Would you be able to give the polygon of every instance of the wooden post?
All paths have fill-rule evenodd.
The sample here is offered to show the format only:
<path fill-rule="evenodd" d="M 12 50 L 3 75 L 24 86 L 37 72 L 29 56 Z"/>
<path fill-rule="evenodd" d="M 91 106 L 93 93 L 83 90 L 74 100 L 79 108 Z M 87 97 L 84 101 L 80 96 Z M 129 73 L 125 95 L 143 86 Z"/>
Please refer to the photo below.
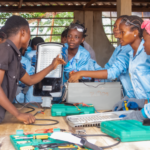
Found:
<path fill-rule="evenodd" d="M 23 0 L 20 0 L 19 3 L 18 8 L 20 9 L 22 6 Z"/>
<path fill-rule="evenodd" d="M 121 16 L 122 15 L 131 15 L 132 13 L 132 0 L 117 0 L 117 17 Z"/>
<path fill-rule="evenodd" d="M 74 22 L 78 21 L 77 20 L 81 22 L 79 23 L 84 23 L 84 12 L 82 11 L 74 11 Z"/>
<path fill-rule="evenodd" d="M 84 16 L 85 27 L 87 28 L 87 33 L 86 34 L 88 35 L 85 39 L 88 44 L 93 48 L 93 11 L 85 11 L 85 16 L 84 14 L 85 18 Z"/>
<path fill-rule="evenodd" d="M 38 25 L 37 29 L 37 33 L 36 38 L 38 35 L 39 23 L 40 23 L 41 19 L 37 19 L 37 27 Z"/>
<path fill-rule="evenodd" d="M 113 46 L 109 41 L 107 37 L 103 28 L 102 19 L 102 12 L 100 11 L 94 11 L 93 14 L 93 48 L 95 52 L 96 56 L 97 63 L 102 67 L 104 67 L 104 66 L 108 61 L 112 54 L 114 50 L 114 47 Z"/>
<path fill-rule="evenodd" d="M 54 33 L 53 32 L 54 20 L 55 19 L 52 19 L 52 22 L 51 27 L 52 25 L 50 34 Z M 54 11 L 53 13 L 53 17 L 54 18 L 56 13 Z M 52 34 L 50 37 L 50 43 L 52 39 Z"/>

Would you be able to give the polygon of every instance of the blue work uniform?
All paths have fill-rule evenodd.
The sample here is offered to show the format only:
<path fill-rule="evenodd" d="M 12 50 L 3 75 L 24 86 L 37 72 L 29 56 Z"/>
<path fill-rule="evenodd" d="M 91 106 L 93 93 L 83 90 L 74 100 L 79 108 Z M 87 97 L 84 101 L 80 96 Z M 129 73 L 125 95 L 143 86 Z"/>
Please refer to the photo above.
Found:
<path fill-rule="evenodd" d="M 33 102 L 31 101 L 38 102 L 42 102 L 42 101 L 41 97 L 37 97 L 33 96 L 33 86 L 30 86 L 26 94 L 26 102 Z M 21 63 L 26 65 L 26 71 L 29 75 L 33 75 L 35 71 L 35 68 L 33 66 L 32 67 L 30 62 L 26 57 L 22 56 Z M 24 98 L 25 95 L 23 93 L 19 93 L 16 98 L 17 98 L 17 100 L 21 103 L 25 102 L 24 101 L 25 96 Z"/>
<path fill-rule="evenodd" d="M 128 53 L 124 55 L 127 55 L 123 58 L 122 56 L 117 58 L 115 63 L 113 64 L 111 68 L 108 69 L 108 78 L 110 79 L 114 79 L 118 77 L 122 72 L 126 73 L 128 70 L 129 67 L 129 74 L 133 88 L 135 96 L 135 98 L 140 99 L 148 99 L 146 98 L 150 97 L 150 75 L 147 73 L 150 72 L 150 56 L 148 56 L 144 50 L 144 45 L 143 47 L 144 40 L 142 40 L 135 56 L 133 56 L 134 51 L 133 49 Z"/>
<path fill-rule="evenodd" d="M 69 61 L 67 63 L 64 67 L 64 72 L 65 80 L 68 80 L 69 78 L 69 72 L 73 71 L 77 72 L 75 71 L 87 70 L 92 71 L 96 70 L 100 70 L 102 69 L 101 66 L 99 66 L 95 60 L 91 59 L 90 54 L 84 47 L 80 46 L 79 45 L 78 51 L 74 57 Z M 68 50 L 68 45 L 67 43 L 65 44 L 66 50 L 67 52 Z"/>
<path fill-rule="evenodd" d="M 135 56 L 133 56 L 134 51 L 133 50 L 129 52 L 130 59 L 129 68 L 129 72 L 130 76 L 134 91 L 135 95 L 137 99 L 149 99 L 150 97 L 150 56 L 146 54 L 143 44 L 144 44 L 144 40 L 142 40 Z"/>
<path fill-rule="evenodd" d="M 25 52 L 24 57 L 28 58 L 27 57 L 27 54 L 32 51 L 32 48 L 29 46 Z"/>
<path fill-rule="evenodd" d="M 30 61 L 26 58 L 23 56 L 22 56 L 21 60 L 21 64 L 25 64 L 26 66 L 26 71 L 29 75 L 33 75 L 35 70 L 33 66 L 32 68 Z"/>
<path fill-rule="evenodd" d="M 143 109 L 141 110 L 145 111 L 141 113 L 144 114 L 146 114 L 142 116 L 144 116 L 146 115 L 145 119 L 146 117 L 150 119 L 150 103 L 146 104 L 145 104 Z"/>
<path fill-rule="evenodd" d="M 108 69 L 108 79 L 112 79 L 110 80 L 114 79 L 114 77 L 112 78 L 110 74 L 112 73 L 113 75 L 114 70 L 110 68 L 114 65 L 112 64 L 116 64 L 115 66 L 118 67 L 116 66 L 120 67 L 119 66 L 118 64 L 117 66 L 117 59 L 122 60 L 128 61 L 129 63 L 129 55 L 125 55 L 128 53 L 132 50 L 132 47 L 129 45 L 123 46 L 119 45 L 114 51 L 112 55 L 107 64 L 104 65 L 105 69 Z M 122 84 L 124 91 L 124 96 L 126 96 L 126 94 L 129 98 L 133 98 L 135 97 L 133 89 L 129 75 L 128 66 L 126 66 L 127 71 L 124 72 L 122 69 L 122 71 L 118 77 L 118 80 L 120 80 Z"/>
<path fill-rule="evenodd" d="M 34 54 L 35 56 L 37 51 L 32 49 L 31 47 L 28 47 L 27 51 L 25 52 L 25 56 L 31 63 L 32 56 L 33 58 Z"/>
<path fill-rule="evenodd" d="M 64 84 L 69 78 L 69 74 L 71 71 L 75 71 L 76 73 L 76 71 L 87 70 L 98 70 L 102 69 L 96 62 L 95 60 L 91 59 L 90 54 L 84 47 L 80 46 L 79 45 L 78 51 L 74 57 L 69 61 L 67 63 L 64 67 L 63 74 L 63 80 Z M 68 60 L 68 45 L 66 42 L 65 44 L 64 44 L 66 48 L 63 48 L 62 55 L 66 57 L 67 57 L 63 59 Z M 57 97 L 53 98 L 53 102 L 59 102 L 63 99 L 60 97 L 55 98 Z M 61 93 L 63 93 L 65 88 L 63 88 L 63 92 Z"/>

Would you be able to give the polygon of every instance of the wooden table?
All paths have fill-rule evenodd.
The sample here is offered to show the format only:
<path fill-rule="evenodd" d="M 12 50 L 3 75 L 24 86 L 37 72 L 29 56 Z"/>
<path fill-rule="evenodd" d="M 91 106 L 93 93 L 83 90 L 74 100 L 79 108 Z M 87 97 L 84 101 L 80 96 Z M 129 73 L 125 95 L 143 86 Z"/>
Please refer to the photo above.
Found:
<path fill-rule="evenodd" d="M 26 132 L 33 132 L 37 129 L 43 128 L 47 129 L 48 128 L 57 127 L 63 129 L 70 130 L 70 128 L 66 122 L 65 119 L 65 117 L 51 117 L 50 114 L 50 109 L 48 109 L 45 111 L 45 115 L 41 114 L 39 114 L 35 117 L 37 118 L 42 119 L 55 119 L 59 121 L 59 124 L 52 126 L 43 126 L 25 125 L 24 124 L 19 122 L 16 118 L 11 115 L 12 114 L 6 113 L 6 114 L 5 118 L 2 124 L 0 124 L 0 146 L 1 144 L 0 150 L 14 150 L 14 148 L 11 143 L 9 137 L 10 135 L 15 134 L 16 134 L 16 130 L 21 129 L 23 129 L 25 133 Z M 141 142 L 131 142 L 121 143 L 114 147 L 106 149 L 108 150 L 150 150 L 150 142 L 148 141 L 143 141 Z M 116 141 L 107 137 L 89 137 L 86 139 L 95 139 L 96 141 L 96 145 L 101 146 L 107 146 L 116 143 Z M 90 128 L 85 128 L 87 134 L 104 134 L 98 128 L 94 127 L 88 127 Z M 47 123 L 45 122 L 38 122 L 41 123 Z M 24 111 L 26 109 L 25 107 Z M 35 109 L 38 110 L 40 109 Z"/>

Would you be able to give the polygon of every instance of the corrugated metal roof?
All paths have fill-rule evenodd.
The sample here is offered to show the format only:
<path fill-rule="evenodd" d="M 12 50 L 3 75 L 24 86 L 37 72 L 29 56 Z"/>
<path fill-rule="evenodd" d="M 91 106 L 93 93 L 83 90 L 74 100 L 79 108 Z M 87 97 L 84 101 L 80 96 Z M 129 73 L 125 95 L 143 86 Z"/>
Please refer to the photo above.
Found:
<path fill-rule="evenodd" d="M 39 11 L 48 11 L 48 8 L 52 10 L 52 11 L 56 10 L 57 11 L 62 11 L 87 10 L 93 10 L 110 11 L 115 11 L 116 9 L 116 0 L 0 0 L 0 11 L 5 11 L 3 10 L 9 11 L 9 7 L 11 12 L 16 10 L 19 11 L 31 11 L 35 10 L 37 11 L 39 7 Z M 150 11 L 150 0 L 132 0 L 132 5 L 133 11 Z M 19 10 L 16 9 L 18 8 Z"/>

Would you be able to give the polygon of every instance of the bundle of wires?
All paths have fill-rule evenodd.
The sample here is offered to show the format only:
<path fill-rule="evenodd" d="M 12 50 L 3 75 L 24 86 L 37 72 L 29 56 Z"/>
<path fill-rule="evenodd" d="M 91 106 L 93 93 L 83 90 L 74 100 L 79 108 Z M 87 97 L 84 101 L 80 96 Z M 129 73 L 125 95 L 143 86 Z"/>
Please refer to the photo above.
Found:
<path fill-rule="evenodd" d="M 55 123 L 47 124 L 32 124 L 30 125 L 41 126 L 46 126 L 55 125 L 59 123 L 59 121 L 51 119 L 35 119 L 38 121 L 49 121 L 50 122 L 51 121 Z M 32 109 L 30 111 L 24 112 L 26 113 L 30 113 L 36 110 L 35 109 L 35 108 L 28 106 L 27 105 L 32 103 L 30 102 L 24 105 L 18 102 L 16 98 L 15 97 L 15 101 L 20 105 L 24 107 L 21 107 L 21 109 L 26 108 Z M 45 111 L 45 108 L 44 110 L 38 111 L 34 114 L 35 117 L 37 114 Z M 38 103 L 34 102 L 35 103 L 37 104 L 39 108 L 41 108 Z"/>

